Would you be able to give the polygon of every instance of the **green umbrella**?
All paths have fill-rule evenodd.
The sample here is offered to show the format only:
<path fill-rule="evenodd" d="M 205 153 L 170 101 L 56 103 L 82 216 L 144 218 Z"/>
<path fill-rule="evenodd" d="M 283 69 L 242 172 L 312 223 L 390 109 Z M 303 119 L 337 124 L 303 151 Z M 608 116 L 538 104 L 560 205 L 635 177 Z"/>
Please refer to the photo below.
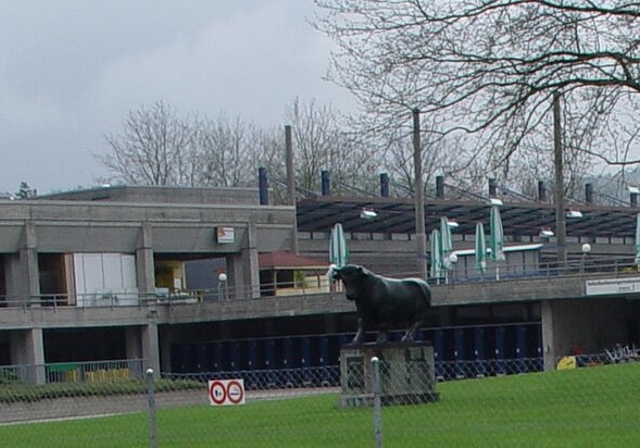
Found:
<path fill-rule="evenodd" d="M 453 253 L 452 236 L 450 227 L 448 221 L 447 217 L 441 217 L 440 222 L 440 237 L 441 241 L 440 246 L 442 265 L 447 271 L 453 268 L 453 265 L 451 261 L 451 254 Z"/>
<path fill-rule="evenodd" d="M 476 225 L 475 258 L 476 256 L 476 267 L 483 277 L 486 270 L 486 241 L 484 227 L 482 222 L 477 222 Z"/>
<path fill-rule="evenodd" d="M 501 217 L 498 206 L 492 206 L 490 214 L 490 238 L 491 260 L 495 262 L 505 261 L 504 248 L 504 237 Z M 499 279 L 499 265 L 496 265 L 496 279 Z"/>
<path fill-rule="evenodd" d="M 638 213 L 637 216 L 636 228 L 635 239 L 635 250 L 636 248 L 635 264 L 639 266 L 640 269 L 640 213 Z"/>
<path fill-rule="evenodd" d="M 340 268 L 348 263 L 349 251 L 346 241 L 343 228 L 340 223 L 336 223 L 331 230 L 329 248 L 329 258 L 330 264 L 335 265 L 336 268 Z"/>
<path fill-rule="evenodd" d="M 442 277 L 442 264 L 440 244 L 440 233 L 438 229 L 433 229 L 430 235 L 430 258 L 431 256 L 430 277 L 433 278 L 438 278 Z"/>

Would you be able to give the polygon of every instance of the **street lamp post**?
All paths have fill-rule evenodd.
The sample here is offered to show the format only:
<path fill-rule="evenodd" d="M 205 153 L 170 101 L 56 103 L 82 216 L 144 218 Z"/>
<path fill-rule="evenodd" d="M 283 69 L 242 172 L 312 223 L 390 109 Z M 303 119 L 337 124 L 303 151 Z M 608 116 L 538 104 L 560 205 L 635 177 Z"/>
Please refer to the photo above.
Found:
<path fill-rule="evenodd" d="M 414 157 L 415 196 L 416 249 L 417 259 L 417 266 L 420 277 L 427 279 L 426 240 L 426 235 L 424 209 L 424 193 L 422 173 L 422 154 L 420 128 L 420 112 L 418 108 L 413 108 L 413 135 Z"/>

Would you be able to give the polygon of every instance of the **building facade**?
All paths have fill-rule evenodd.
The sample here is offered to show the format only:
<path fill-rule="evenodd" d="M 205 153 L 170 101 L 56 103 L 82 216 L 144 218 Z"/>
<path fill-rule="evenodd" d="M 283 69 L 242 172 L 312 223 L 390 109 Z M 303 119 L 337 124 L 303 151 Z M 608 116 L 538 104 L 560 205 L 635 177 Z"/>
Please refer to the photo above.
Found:
<path fill-rule="evenodd" d="M 389 198 L 375 205 L 388 211 L 390 224 L 371 223 L 368 231 L 358 220 L 362 202 L 321 201 L 296 207 L 260 204 L 258 190 L 142 187 L 109 187 L 44 196 L 24 201 L 0 200 L 0 365 L 29 365 L 23 380 L 39 384 L 47 381 L 46 364 L 126 359 L 139 361 L 156 372 L 188 372 L 195 369 L 234 369 L 241 364 L 255 366 L 265 337 L 265 366 L 273 366 L 274 356 L 292 357 L 299 341 L 299 363 L 326 363 L 355 328 L 355 310 L 339 291 L 323 292 L 320 275 L 322 264 L 306 263 L 315 270 L 312 286 L 305 290 L 309 277 L 288 271 L 288 278 L 296 281 L 296 293 L 281 294 L 275 267 L 299 270 L 303 256 L 326 261 L 331 224 L 345 221 L 352 260 L 384 275 L 416 275 L 415 229 L 396 230 L 413 218 Z M 547 262 L 554 250 L 553 241 L 540 240 L 538 225 L 549 217 L 549 206 L 513 206 L 506 214 L 507 250 L 500 281 L 479 281 L 473 267 L 473 222 L 488 211 L 486 204 L 433 202 L 425 212 L 434 223 L 445 213 L 456 214 L 461 229 L 453 242 L 459 253 L 457 266 L 443 282 L 432 285 L 434 309 L 425 334 L 441 345 L 441 359 L 460 359 L 480 352 L 511 351 L 514 356 L 543 357 L 547 370 L 577 342 L 593 353 L 619 342 L 639 342 L 640 290 L 611 293 L 611 289 L 636 278 L 634 239 L 626 227 L 635 220 L 634 210 L 593 208 L 593 220 L 582 225 L 580 234 L 568 235 L 570 264 L 552 267 Z M 298 246 L 301 257 L 283 267 L 283 258 L 266 257 L 270 271 L 261 273 L 261 254 L 282 254 Z M 593 251 L 588 255 L 581 250 L 587 240 Z M 606 264 L 596 263 L 595 257 L 607 256 Z M 597 281 L 604 281 L 608 288 L 593 288 Z M 495 280 L 494 271 L 488 271 L 486 280 Z M 231 359 L 223 366 L 217 359 Z"/>
<path fill-rule="evenodd" d="M 257 191 L 236 189 L 190 189 L 113 187 L 23 200 L 0 201 L 0 307 L 0 339 L 3 364 L 39 365 L 78 357 L 87 360 L 108 356 L 145 359 L 156 372 L 160 371 L 159 345 L 156 307 L 164 302 L 185 303 L 205 300 L 202 296 L 194 295 L 186 283 L 186 264 L 194 260 L 220 259 L 224 269 L 226 298 L 240 300 L 258 297 L 260 293 L 258 253 L 282 250 L 289 248 L 294 220 L 294 208 L 282 206 L 257 206 Z M 78 345 L 78 335 L 93 341 L 95 353 Z M 44 381 L 41 370 L 31 381 L 39 383 Z M 217 279 L 217 273 L 212 272 L 211 277 Z"/>

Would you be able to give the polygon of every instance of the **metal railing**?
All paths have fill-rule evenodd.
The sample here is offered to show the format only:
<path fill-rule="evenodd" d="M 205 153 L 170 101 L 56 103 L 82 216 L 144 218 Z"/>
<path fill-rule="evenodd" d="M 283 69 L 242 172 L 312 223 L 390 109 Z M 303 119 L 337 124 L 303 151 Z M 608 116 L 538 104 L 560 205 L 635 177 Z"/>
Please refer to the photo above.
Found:
<path fill-rule="evenodd" d="M 93 383 L 116 382 L 143 378 L 143 367 L 146 361 L 142 359 L 128 359 L 126 360 L 114 360 L 100 361 L 51 363 L 31 365 L 10 365 L 0 366 L 0 384 L 22 383 L 29 384 L 58 383 Z"/>
<path fill-rule="evenodd" d="M 68 294 L 43 294 L 39 296 L 0 296 L 0 313 L 3 308 L 26 308 L 39 307 L 55 310 L 62 307 L 87 308 L 113 308 L 131 306 L 167 305 L 172 306 L 187 305 L 207 302 L 244 300 L 288 296 L 310 296 L 335 293 L 337 288 L 331 286 L 329 279 L 323 278 L 312 284 L 307 283 L 302 285 L 297 282 L 281 282 L 276 285 L 272 284 L 254 285 L 246 284 L 238 286 L 227 284 L 215 288 L 191 290 L 178 290 L 161 289 L 149 294 L 127 291 L 114 291 L 106 293 Z M 562 263 L 553 261 L 540 261 L 533 263 L 496 263 L 488 261 L 486 271 L 480 271 L 474 266 L 463 269 L 455 267 L 443 277 L 427 279 L 430 284 L 508 281 L 546 277 L 582 277 L 600 275 L 626 276 L 633 274 L 640 275 L 639 269 L 633 257 L 584 257 Z M 416 271 L 405 273 L 395 273 L 392 277 L 416 277 Z"/>
<path fill-rule="evenodd" d="M 82 362 L 51 363 L 36 365 L 10 365 L 0 366 L 0 384 L 32 384 L 29 380 L 36 372 L 44 373 L 47 383 L 114 383 L 132 380 L 141 380 L 145 378 L 145 359 L 131 359 Z M 161 377 L 168 380 L 192 380 L 205 383 L 211 378 L 224 379 L 243 378 L 247 391 L 264 391 L 284 389 L 333 388 L 340 385 L 340 365 L 328 365 L 323 366 L 269 369 L 216 371 L 212 372 L 177 373 L 165 372 L 161 373 Z M 435 361 L 435 378 L 439 381 L 448 381 L 544 371 L 543 361 L 542 357 L 519 357 L 513 358 Z M 588 354 L 569 354 L 555 358 L 556 367 L 561 369 L 564 359 L 573 358 L 576 367 L 624 363 L 631 362 L 640 362 L 640 350 L 635 347 L 627 347 L 615 346 L 600 353 Z"/>

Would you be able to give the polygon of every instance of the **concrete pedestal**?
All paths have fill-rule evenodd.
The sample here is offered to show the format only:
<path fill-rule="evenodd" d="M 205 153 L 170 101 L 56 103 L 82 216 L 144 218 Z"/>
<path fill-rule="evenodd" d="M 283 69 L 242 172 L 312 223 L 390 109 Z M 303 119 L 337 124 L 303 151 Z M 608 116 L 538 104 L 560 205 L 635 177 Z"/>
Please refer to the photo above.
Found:
<path fill-rule="evenodd" d="M 380 381 L 381 401 L 383 405 L 398 404 L 415 404 L 438 400 L 439 396 L 436 390 L 433 347 L 430 342 L 408 343 L 367 344 L 342 347 L 340 356 L 341 378 L 341 389 L 340 406 L 345 407 L 351 407 L 371 405 L 373 401 L 372 374 L 371 358 L 375 356 L 380 360 Z"/>

